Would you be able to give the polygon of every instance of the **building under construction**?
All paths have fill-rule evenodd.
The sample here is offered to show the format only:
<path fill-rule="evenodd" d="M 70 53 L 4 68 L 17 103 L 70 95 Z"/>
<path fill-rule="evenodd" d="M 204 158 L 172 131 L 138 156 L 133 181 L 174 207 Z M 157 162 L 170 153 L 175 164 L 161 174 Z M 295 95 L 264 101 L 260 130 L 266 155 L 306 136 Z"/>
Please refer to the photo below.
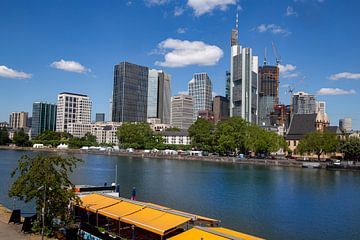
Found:
<path fill-rule="evenodd" d="M 259 95 L 259 122 L 261 126 L 267 126 L 271 125 L 270 120 L 270 116 L 273 111 L 274 113 L 274 106 L 278 104 L 279 74 L 279 70 L 278 66 L 272 66 L 263 64 L 265 66 L 260 66 L 258 71 L 259 73 L 259 84 L 260 88 Z"/>

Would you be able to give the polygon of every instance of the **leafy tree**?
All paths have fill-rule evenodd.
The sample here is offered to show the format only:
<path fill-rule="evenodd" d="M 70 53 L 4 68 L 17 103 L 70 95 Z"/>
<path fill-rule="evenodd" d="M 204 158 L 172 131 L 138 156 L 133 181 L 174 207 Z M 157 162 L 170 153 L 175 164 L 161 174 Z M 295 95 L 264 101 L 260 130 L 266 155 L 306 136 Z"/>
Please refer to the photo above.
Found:
<path fill-rule="evenodd" d="M 57 132 L 49 130 L 45 131 L 40 134 L 33 139 L 32 140 L 32 144 L 39 143 L 46 145 L 58 146 L 59 144 L 64 143 L 66 144 L 74 137 L 70 134 L 65 132 Z"/>
<path fill-rule="evenodd" d="M 45 204 L 45 225 L 47 229 L 53 229 L 52 222 L 53 218 L 58 218 L 66 222 L 70 221 L 72 215 L 68 208 L 69 203 L 72 201 L 78 201 L 78 199 L 73 191 L 69 191 L 69 188 L 74 186 L 69 179 L 68 173 L 71 172 L 76 165 L 81 160 L 73 157 L 64 158 L 58 155 L 46 156 L 39 155 L 34 157 L 30 157 L 25 155 L 18 162 L 17 168 L 11 173 L 11 177 L 15 177 L 16 179 L 11 186 L 9 192 L 9 197 L 18 197 L 26 202 L 35 201 L 38 221 L 42 220 L 42 209 Z"/>
<path fill-rule="evenodd" d="M 346 140 L 340 143 L 340 150 L 343 154 L 344 152 L 344 158 L 347 160 L 360 161 L 360 140 L 359 138 L 351 137 Z"/>
<path fill-rule="evenodd" d="M 170 132 L 179 132 L 182 130 L 179 128 L 175 127 L 172 127 L 165 129 L 165 131 Z"/>
<path fill-rule="evenodd" d="M 338 140 L 335 134 L 328 131 L 320 132 L 322 131 L 316 131 L 308 134 L 302 139 L 297 147 L 297 151 L 299 151 L 302 155 L 305 151 L 306 152 L 310 153 L 311 152 L 315 153 L 317 155 L 319 162 L 320 160 L 320 156 L 324 153 L 328 153 L 336 151 L 338 144 Z"/>
<path fill-rule="evenodd" d="M 4 145 L 10 142 L 9 135 L 7 130 L 4 126 L 4 128 L 0 128 L 0 145 Z"/>
<path fill-rule="evenodd" d="M 30 143 L 28 133 L 27 135 L 22 127 L 20 130 L 14 133 L 13 141 L 16 145 L 17 146 L 26 147 L 24 146 L 28 146 L 32 143 Z"/>
<path fill-rule="evenodd" d="M 134 123 L 126 122 L 122 124 L 122 126 L 118 128 L 117 133 L 118 138 L 121 145 L 125 148 L 133 148 L 138 149 L 151 148 L 155 146 L 155 142 L 154 136 L 149 124 L 144 122 L 138 123 Z"/>
<path fill-rule="evenodd" d="M 191 139 L 192 146 L 198 149 L 204 150 L 207 151 L 212 151 L 213 135 L 212 137 L 213 124 L 206 120 L 202 118 L 198 118 L 194 124 L 192 124 L 188 130 L 189 135 Z"/>
<path fill-rule="evenodd" d="M 231 152 L 245 151 L 246 133 L 247 125 L 246 121 L 239 117 L 231 117 L 219 122 L 216 126 L 215 134 L 214 139 L 215 150 L 222 153 Z"/>

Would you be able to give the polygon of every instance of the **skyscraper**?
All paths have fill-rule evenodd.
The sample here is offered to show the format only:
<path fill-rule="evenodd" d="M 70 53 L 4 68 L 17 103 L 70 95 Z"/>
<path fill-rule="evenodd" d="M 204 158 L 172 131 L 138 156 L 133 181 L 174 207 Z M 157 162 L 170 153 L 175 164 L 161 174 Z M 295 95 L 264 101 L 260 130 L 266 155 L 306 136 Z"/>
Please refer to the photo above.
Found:
<path fill-rule="evenodd" d="M 96 113 L 95 118 L 95 122 L 105 122 L 105 113 Z"/>
<path fill-rule="evenodd" d="M 217 122 L 227 118 L 229 117 L 229 101 L 226 97 L 220 96 L 215 96 L 213 102 L 213 104 L 214 120 L 216 124 Z"/>
<path fill-rule="evenodd" d="M 274 110 L 274 106 L 278 104 L 278 92 L 279 74 L 279 70 L 278 66 L 263 65 L 259 67 L 259 87 L 260 85 L 259 94 L 259 108 L 258 112 L 259 118 L 259 124 L 265 126 L 270 126 L 270 115 Z"/>
<path fill-rule="evenodd" d="M 312 114 L 316 113 L 316 105 L 315 96 L 304 92 L 299 92 L 294 94 L 293 93 L 292 102 L 292 114 Z"/>
<path fill-rule="evenodd" d="M 196 73 L 193 75 L 193 79 L 189 81 L 188 85 L 189 95 L 192 96 L 193 100 L 193 117 L 194 121 L 197 119 L 198 115 L 198 111 L 203 110 L 212 110 L 212 84 L 210 79 L 207 73 Z"/>
<path fill-rule="evenodd" d="M 171 76 L 168 74 L 158 70 L 150 69 L 149 72 L 148 88 L 147 113 L 147 118 L 156 118 L 160 119 L 161 123 L 170 124 L 170 115 L 171 93 L 170 86 Z"/>
<path fill-rule="evenodd" d="M 114 66 L 114 72 L 113 98 L 112 117 L 112 121 L 117 122 L 124 122 L 128 121 L 133 122 L 141 122 L 146 121 L 147 117 L 148 87 L 148 81 L 149 71 L 147 67 L 142 66 L 126 62 L 122 62 L 119 64 Z"/>
<path fill-rule="evenodd" d="M 68 124 L 76 123 L 77 124 L 91 124 L 91 115 L 92 103 L 90 99 L 87 95 L 78 94 L 74 93 L 63 92 L 58 95 L 57 106 L 56 129 L 57 132 L 67 132 L 68 128 Z"/>
<path fill-rule="evenodd" d="M 231 75 L 230 71 L 226 71 L 226 79 L 225 92 L 225 96 L 229 101 L 230 99 L 230 87 Z"/>
<path fill-rule="evenodd" d="M 187 129 L 192 125 L 193 121 L 193 99 L 191 96 L 187 95 L 177 95 L 179 96 L 175 96 L 171 97 L 171 125 L 178 128 L 183 129 Z"/>
<path fill-rule="evenodd" d="M 253 56 L 251 48 L 243 48 L 238 42 L 238 14 L 236 20 L 236 28 L 232 30 L 231 37 L 231 48 L 230 71 L 231 78 L 230 81 L 230 116 L 239 116 L 249 122 L 256 123 L 258 122 L 258 56 Z"/>
<path fill-rule="evenodd" d="M 11 112 L 9 120 L 10 128 L 16 129 L 21 128 L 26 128 L 28 124 L 27 125 L 28 116 L 28 112 Z"/>
<path fill-rule="evenodd" d="M 32 121 L 32 127 L 31 134 L 32 138 L 37 136 L 43 132 L 48 130 L 55 131 L 56 129 L 56 124 L 57 108 L 56 104 L 52 104 L 43 102 L 34 102 L 33 104 Z"/>

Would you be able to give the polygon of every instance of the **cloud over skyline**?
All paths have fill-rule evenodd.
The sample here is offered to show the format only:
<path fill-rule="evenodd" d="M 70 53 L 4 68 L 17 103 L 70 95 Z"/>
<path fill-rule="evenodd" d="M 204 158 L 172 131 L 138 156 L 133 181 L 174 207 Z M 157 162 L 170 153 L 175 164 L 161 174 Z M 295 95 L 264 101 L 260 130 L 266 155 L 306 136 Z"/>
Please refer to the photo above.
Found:
<path fill-rule="evenodd" d="M 294 71 L 297 69 L 295 68 L 297 67 L 291 64 L 287 64 L 283 65 L 279 64 L 279 71 L 282 78 L 293 78 L 298 77 L 298 73 Z"/>
<path fill-rule="evenodd" d="M 193 9 L 194 11 L 195 16 L 200 16 L 207 13 L 211 13 L 213 10 L 218 9 L 224 11 L 228 9 L 229 5 L 234 5 L 238 2 L 235 0 L 188 0 L 187 5 Z"/>
<path fill-rule="evenodd" d="M 287 36 L 291 34 L 291 32 L 284 28 L 280 26 L 273 24 L 261 24 L 255 28 L 253 29 L 260 33 L 264 33 L 269 32 L 273 34 L 281 34 L 285 36 Z"/>
<path fill-rule="evenodd" d="M 32 76 L 32 74 L 24 73 L 26 72 L 17 71 L 8 67 L 4 65 L 0 65 L 0 77 L 6 78 L 17 79 L 24 79 L 31 78 Z"/>
<path fill-rule="evenodd" d="M 352 89 L 350 90 L 346 90 L 338 88 L 322 88 L 318 90 L 316 94 L 319 95 L 351 95 L 356 94 L 356 91 Z"/>
<path fill-rule="evenodd" d="M 341 73 L 334 74 L 329 77 L 330 80 L 349 79 L 354 80 L 359 80 L 360 78 L 360 73 L 341 72 Z"/>
<path fill-rule="evenodd" d="M 209 66 L 217 64 L 223 55 L 223 51 L 218 47 L 214 45 L 209 45 L 201 41 L 193 41 L 174 39 L 170 38 L 165 40 L 158 44 L 158 48 L 161 52 L 162 50 L 169 51 L 164 54 L 164 61 L 156 61 L 155 65 L 166 67 L 183 67 L 191 65 Z"/>
<path fill-rule="evenodd" d="M 79 63 L 75 61 L 66 61 L 62 59 L 60 61 L 56 61 L 49 65 L 52 67 L 60 70 L 64 70 L 64 71 L 80 73 L 91 72 L 91 70 L 84 67 L 84 66 Z"/>

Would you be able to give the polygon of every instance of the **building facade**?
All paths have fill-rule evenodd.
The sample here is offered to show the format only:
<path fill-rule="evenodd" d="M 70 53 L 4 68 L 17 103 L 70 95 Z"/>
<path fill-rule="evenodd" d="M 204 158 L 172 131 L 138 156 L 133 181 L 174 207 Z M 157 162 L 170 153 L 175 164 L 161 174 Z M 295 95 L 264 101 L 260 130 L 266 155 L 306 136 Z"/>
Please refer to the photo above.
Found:
<path fill-rule="evenodd" d="M 304 92 L 300 92 L 293 94 L 292 101 L 292 114 L 314 114 L 317 112 L 316 109 L 316 103 L 315 96 Z"/>
<path fill-rule="evenodd" d="M 76 123 L 77 124 L 91 124 L 91 119 L 92 103 L 90 99 L 87 95 L 78 94 L 74 93 L 63 92 L 58 95 L 57 105 L 56 130 L 58 132 L 68 132 L 68 125 Z"/>
<path fill-rule="evenodd" d="M 177 95 L 179 96 L 175 96 L 171 97 L 171 125 L 178 128 L 187 130 L 192 124 L 193 122 L 193 99 L 191 96 L 187 95 Z"/>
<path fill-rule="evenodd" d="M 212 84 L 210 79 L 207 73 L 196 73 L 193 75 L 193 79 L 189 81 L 188 86 L 189 95 L 192 96 L 193 100 L 193 118 L 194 122 L 197 118 L 199 110 L 212 110 Z"/>
<path fill-rule="evenodd" d="M 278 104 L 278 99 L 279 77 L 279 70 L 278 66 L 263 65 L 259 67 L 259 107 L 258 111 L 259 119 L 259 125 L 264 126 L 271 126 L 270 119 L 271 114 L 274 110 L 274 106 Z"/>
<path fill-rule="evenodd" d="M 10 114 L 9 121 L 10 128 L 16 129 L 23 128 L 27 128 L 28 124 L 27 122 L 28 120 L 28 112 L 13 112 Z"/>
<path fill-rule="evenodd" d="M 95 118 L 95 122 L 105 122 L 105 113 L 96 113 Z"/>
<path fill-rule="evenodd" d="M 226 71 L 226 76 L 225 81 L 226 79 L 225 90 L 225 98 L 229 100 L 230 100 L 230 87 L 231 75 L 230 71 Z"/>
<path fill-rule="evenodd" d="M 100 122 L 91 125 L 91 134 L 97 137 L 96 138 L 97 143 L 102 144 L 108 144 L 118 146 L 119 144 L 118 138 L 116 132 L 117 134 L 117 130 L 121 125 L 121 123 L 115 122 Z"/>
<path fill-rule="evenodd" d="M 238 42 L 238 17 L 237 15 L 236 24 L 236 28 L 232 30 L 231 39 L 231 48 L 230 71 L 231 76 L 230 87 L 230 116 L 240 116 L 245 120 L 252 123 L 258 123 L 258 56 L 253 56 L 251 48 L 243 48 Z"/>
<path fill-rule="evenodd" d="M 151 69 L 149 70 L 148 87 L 147 113 L 147 118 L 159 118 L 161 121 L 161 123 L 168 124 L 170 123 L 170 115 L 171 93 L 171 87 L 170 89 L 171 81 L 171 76 L 168 74 L 158 70 Z"/>
<path fill-rule="evenodd" d="M 190 145 L 191 143 L 191 139 L 188 134 L 188 132 L 183 130 L 183 131 L 178 132 L 174 132 L 166 131 L 161 132 L 161 134 L 163 137 L 165 141 L 164 143 L 167 144 L 172 145 L 170 144 L 179 145 Z"/>
<path fill-rule="evenodd" d="M 352 118 L 344 118 L 339 120 L 339 127 L 341 131 L 348 133 L 352 131 Z"/>
<path fill-rule="evenodd" d="M 32 138 L 36 137 L 37 136 L 43 132 L 48 130 L 53 131 L 57 130 L 56 129 L 56 122 L 57 108 L 56 104 L 52 104 L 43 102 L 34 102 L 33 104 L 32 119 L 32 127 L 31 134 Z"/>
<path fill-rule="evenodd" d="M 146 121 L 147 116 L 148 88 L 148 80 L 149 71 L 147 67 L 142 66 L 126 62 L 122 62 L 119 64 L 114 66 L 114 72 L 113 98 L 112 107 L 112 122 L 141 122 Z"/>
<path fill-rule="evenodd" d="M 220 96 L 215 96 L 213 100 L 213 107 L 214 119 L 215 123 L 216 123 L 229 117 L 230 116 L 229 107 L 229 101 L 226 97 Z"/>

